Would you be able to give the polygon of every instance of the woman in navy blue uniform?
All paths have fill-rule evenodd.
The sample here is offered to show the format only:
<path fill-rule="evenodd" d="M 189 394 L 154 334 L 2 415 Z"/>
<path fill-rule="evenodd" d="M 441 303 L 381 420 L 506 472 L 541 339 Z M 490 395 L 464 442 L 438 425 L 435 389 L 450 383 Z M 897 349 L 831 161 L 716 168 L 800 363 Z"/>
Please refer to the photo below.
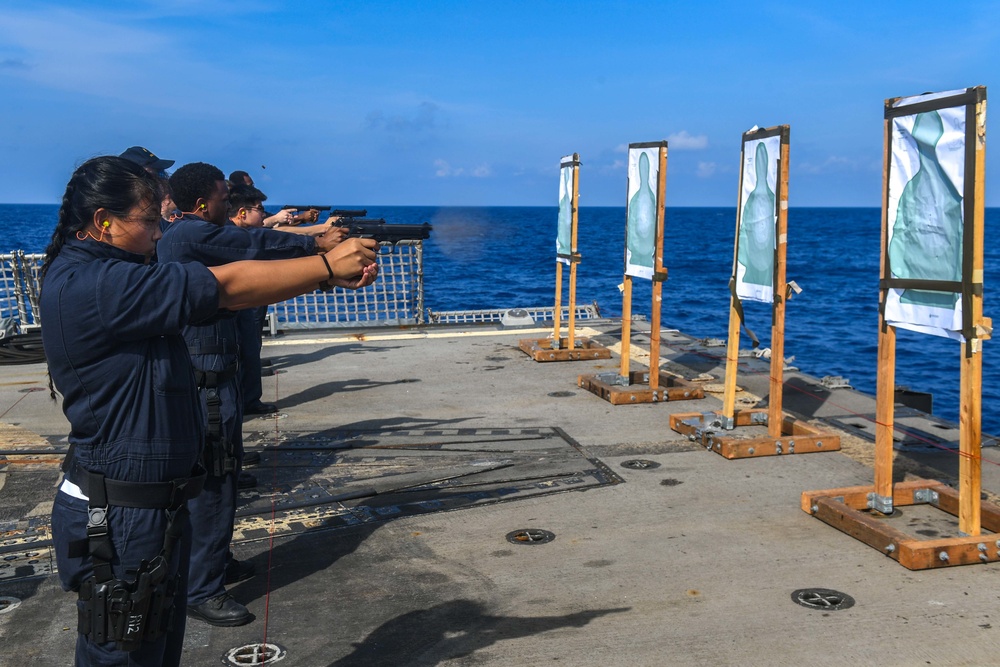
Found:
<path fill-rule="evenodd" d="M 156 178 L 128 160 L 111 156 L 91 159 L 76 169 L 64 195 L 55 232 L 46 253 L 40 306 L 43 340 L 52 381 L 63 397 L 63 410 L 70 423 L 71 452 L 53 508 L 52 527 L 62 587 L 80 592 L 76 665 L 179 665 L 184 631 L 187 557 L 186 500 L 197 493 L 202 480 L 198 462 L 204 438 L 201 405 L 188 351 L 180 332 L 186 324 L 213 319 L 221 308 L 235 310 L 279 301 L 311 290 L 328 279 L 352 289 L 372 283 L 377 275 L 373 243 L 353 239 L 320 256 L 265 262 L 237 262 L 217 267 L 151 261 L 160 231 L 160 189 Z"/>

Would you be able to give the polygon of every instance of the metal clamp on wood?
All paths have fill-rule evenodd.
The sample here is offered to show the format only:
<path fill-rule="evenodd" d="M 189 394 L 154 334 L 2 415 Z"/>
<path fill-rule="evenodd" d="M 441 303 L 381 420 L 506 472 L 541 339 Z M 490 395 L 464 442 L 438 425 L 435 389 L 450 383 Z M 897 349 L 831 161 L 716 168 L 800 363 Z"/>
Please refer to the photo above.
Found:
<path fill-rule="evenodd" d="M 802 288 L 794 281 L 790 281 L 786 284 L 785 295 L 785 300 L 787 301 L 791 299 L 793 295 L 802 293 Z"/>

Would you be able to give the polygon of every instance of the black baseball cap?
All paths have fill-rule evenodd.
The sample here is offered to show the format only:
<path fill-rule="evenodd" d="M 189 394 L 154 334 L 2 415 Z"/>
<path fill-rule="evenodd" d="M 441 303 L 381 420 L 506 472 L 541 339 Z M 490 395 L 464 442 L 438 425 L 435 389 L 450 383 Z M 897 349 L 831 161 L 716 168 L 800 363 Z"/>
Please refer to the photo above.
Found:
<path fill-rule="evenodd" d="M 174 165 L 175 161 L 171 160 L 161 159 L 145 148 L 138 146 L 133 146 L 124 151 L 120 156 L 154 172 L 162 171 Z"/>

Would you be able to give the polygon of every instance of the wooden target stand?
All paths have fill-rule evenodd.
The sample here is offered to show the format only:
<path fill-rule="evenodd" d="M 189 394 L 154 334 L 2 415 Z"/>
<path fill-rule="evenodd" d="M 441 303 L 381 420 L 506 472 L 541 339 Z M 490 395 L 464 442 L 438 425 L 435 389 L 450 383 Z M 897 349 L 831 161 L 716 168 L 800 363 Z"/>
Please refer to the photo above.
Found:
<path fill-rule="evenodd" d="M 899 98 L 886 99 L 883 209 L 882 220 L 881 301 L 876 404 L 875 485 L 803 492 L 800 507 L 806 512 L 874 548 L 912 570 L 1000 561 L 1000 506 L 981 502 L 981 419 L 982 341 L 991 337 L 991 320 L 982 316 L 985 131 L 985 87 L 975 87 L 955 96 L 914 104 L 911 110 L 897 105 Z M 962 296 L 964 325 L 961 362 L 958 491 L 932 479 L 892 483 L 896 327 L 885 324 L 884 307 L 890 288 L 906 289 L 906 282 L 892 278 L 888 260 L 888 211 L 893 117 L 966 105 L 966 180 L 964 196 L 963 267 L 961 285 L 937 284 L 938 291 L 959 292 Z M 928 505 L 958 519 L 958 536 L 929 540 L 920 539 L 887 524 L 897 506 Z"/>
<path fill-rule="evenodd" d="M 784 415 L 782 409 L 783 386 L 785 305 L 792 291 L 786 282 L 788 158 L 790 127 L 783 125 L 744 133 L 741 151 L 740 194 L 737 216 L 730 306 L 724 400 L 722 412 L 696 413 L 678 413 L 670 416 L 669 423 L 672 429 L 693 438 L 707 448 L 729 459 L 840 450 L 840 436 L 819 430 L 808 424 Z M 780 136 L 776 201 L 776 246 L 774 252 L 774 279 L 769 401 L 767 409 L 735 410 L 735 402 L 742 309 L 735 287 L 742 207 L 744 151 L 747 141 Z M 767 435 L 739 434 L 739 430 L 751 430 L 759 434 L 762 425 L 767 427 Z"/>
<path fill-rule="evenodd" d="M 578 153 L 573 153 L 571 160 L 563 160 L 560 165 L 561 169 L 572 168 L 571 215 L 571 255 L 558 255 L 556 265 L 554 316 L 554 325 L 552 337 L 541 339 L 523 339 L 519 341 L 519 348 L 538 362 L 587 360 L 596 359 L 610 359 L 612 352 L 602 345 L 586 337 L 577 338 L 575 332 L 576 306 L 576 282 L 577 266 L 581 258 L 577 250 L 579 175 L 580 162 Z M 561 336 L 561 308 L 563 269 L 563 263 L 569 263 L 569 302 L 568 329 L 566 338 Z"/>
<path fill-rule="evenodd" d="M 630 371 L 632 291 L 632 276 L 624 274 L 623 291 L 621 356 L 620 373 L 604 373 L 578 376 L 578 386 L 591 392 L 614 405 L 650 403 L 704 398 L 704 389 L 699 385 L 677 376 L 661 376 L 659 370 L 662 292 L 662 284 L 668 274 L 663 265 L 664 214 L 667 160 L 667 141 L 646 144 L 630 144 L 629 148 L 641 148 L 658 147 L 659 170 L 657 180 L 656 223 L 651 316 L 649 371 Z"/>

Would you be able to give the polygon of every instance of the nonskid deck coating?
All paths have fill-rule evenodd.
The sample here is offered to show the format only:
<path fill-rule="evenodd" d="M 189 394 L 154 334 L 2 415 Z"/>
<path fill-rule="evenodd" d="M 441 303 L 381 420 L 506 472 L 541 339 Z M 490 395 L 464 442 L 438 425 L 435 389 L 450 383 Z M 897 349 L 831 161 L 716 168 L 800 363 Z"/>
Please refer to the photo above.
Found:
<path fill-rule="evenodd" d="M 369 521 L 339 530 L 281 531 L 277 519 L 266 538 L 238 542 L 236 552 L 257 564 L 260 575 L 231 589 L 258 617 L 243 628 L 215 628 L 194 622 L 188 624 L 186 665 L 218 664 L 229 648 L 265 639 L 288 649 L 287 665 L 844 665 L 992 665 L 1000 626 L 995 566 L 913 573 L 799 510 L 802 490 L 871 483 L 873 472 L 862 462 L 872 446 L 852 436 L 846 452 L 731 462 L 711 454 L 666 428 L 669 412 L 718 409 L 718 393 L 700 401 L 615 407 L 574 386 L 578 373 L 614 371 L 619 360 L 537 364 L 517 349 L 517 339 L 546 331 L 435 327 L 416 330 L 292 334 L 265 343 L 265 354 L 281 372 L 265 380 L 265 400 L 277 399 L 282 417 L 247 421 L 247 438 L 270 458 L 266 443 L 307 443 L 318 434 L 378 434 L 376 446 L 412 446 L 460 433 L 551 429 L 580 445 L 579 460 L 595 459 L 626 483 L 447 512 Z M 21 606 L 0 615 L 0 664 L 70 664 L 74 637 L 73 599 L 49 576 L 0 581 L 0 596 L 21 597 Z M 45 386 L 44 366 L 4 367 L 0 398 L 6 421 L 40 434 L 59 449 L 67 425 L 45 392 L 18 393 L 20 388 Z M 10 463 L 0 492 L 0 520 L 43 524 L 56 473 Z M 845 389 L 793 396 L 792 383 L 818 390 L 812 378 L 786 374 L 786 408 L 804 418 L 844 417 L 874 412 L 872 398 Z M 678 333 L 665 336 L 664 369 L 691 377 L 706 372 L 721 377 L 720 353 Z M 313 452 L 296 451 L 294 494 L 335 493 L 338 449 L 330 466 Z M 948 480 L 958 466 L 953 452 L 897 452 L 897 469 Z M 855 597 L 854 608 L 825 614 L 792 604 L 791 591 L 805 587 L 834 588 Z M 548 545 L 511 545 L 504 535 L 521 528 L 544 528 L 557 534 Z M 765 363 L 745 359 L 739 381 L 750 393 L 766 391 Z M 403 466 L 378 461 L 412 482 L 441 479 L 440 471 L 423 470 L 409 458 Z M 996 450 L 984 450 L 984 490 L 1000 491 Z M 590 324 L 586 333 L 613 348 L 618 330 L 614 322 Z M 661 467 L 630 471 L 619 464 L 639 455 Z M 378 504 L 368 497 L 343 510 L 377 515 Z M 351 484 L 390 484 L 391 477 L 377 475 Z M 266 482 L 269 473 L 287 466 L 263 465 L 255 472 Z M 351 450 L 349 455 L 385 454 L 385 450 Z M 905 527 L 923 518 L 904 512 Z M 642 345 L 644 332 L 635 332 L 633 350 Z"/>

